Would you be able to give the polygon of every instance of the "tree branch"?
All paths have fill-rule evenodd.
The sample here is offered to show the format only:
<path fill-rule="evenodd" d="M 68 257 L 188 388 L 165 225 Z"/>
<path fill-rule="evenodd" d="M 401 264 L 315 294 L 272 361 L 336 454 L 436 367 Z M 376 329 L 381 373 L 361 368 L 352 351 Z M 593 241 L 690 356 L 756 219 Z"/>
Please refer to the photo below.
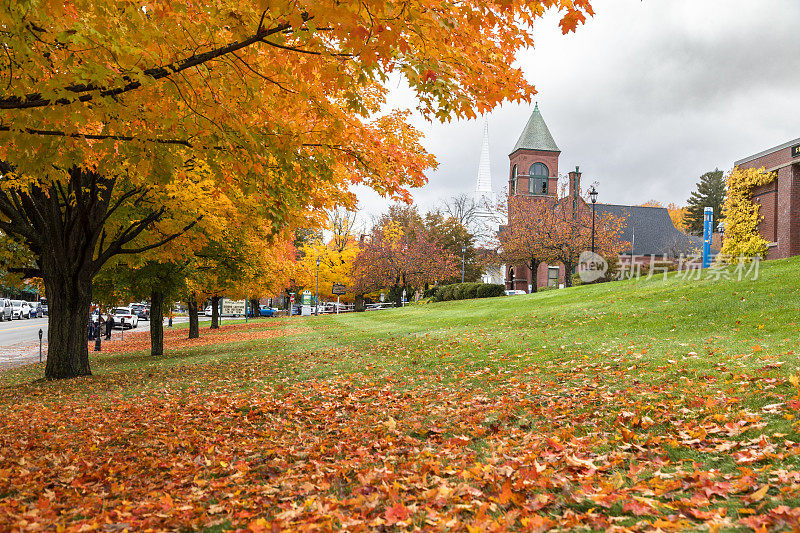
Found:
<path fill-rule="evenodd" d="M 69 105 L 75 102 L 87 102 L 93 100 L 96 96 L 103 97 L 116 96 L 142 87 L 141 81 L 135 80 L 128 76 L 124 76 L 125 85 L 111 88 L 92 84 L 74 84 L 63 87 L 64 91 L 80 95 L 75 98 L 62 97 L 55 100 L 43 97 L 41 93 L 30 93 L 22 97 L 14 96 L 0 98 L 0 109 L 24 109 L 58 105 Z M 267 37 L 291 28 L 291 24 L 287 22 L 272 28 L 267 29 L 261 28 L 262 21 L 254 34 L 247 38 L 200 54 L 195 54 L 180 61 L 174 62 L 164 66 L 145 69 L 141 74 L 156 81 L 197 66 L 260 42 L 264 42 Z M 302 13 L 302 19 L 305 23 L 312 18 L 308 13 Z"/>
<path fill-rule="evenodd" d="M 180 231 L 168 236 L 162 240 L 154 244 L 134 249 L 120 249 L 119 254 L 138 254 L 161 246 L 173 240 L 187 231 L 197 224 L 201 218 L 192 222 L 186 226 Z"/>

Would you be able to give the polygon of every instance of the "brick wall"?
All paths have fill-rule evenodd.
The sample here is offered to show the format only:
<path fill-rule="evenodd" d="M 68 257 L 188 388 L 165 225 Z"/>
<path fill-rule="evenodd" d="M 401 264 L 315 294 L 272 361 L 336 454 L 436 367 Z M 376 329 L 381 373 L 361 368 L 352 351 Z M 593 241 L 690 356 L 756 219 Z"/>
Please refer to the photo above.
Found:
<path fill-rule="evenodd" d="M 759 225 L 759 232 L 763 238 L 776 245 L 771 246 L 767 254 L 767 259 L 777 259 L 800 255 L 800 158 L 792 157 L 791 146 L 786 146 L 739 164 L 740 168 L 762 168 L 769 169 L 788 164 L 777 170 L 777 179 L 772 183 L 756 188 L 753 192 L 753 201 L 759 203 L 762 220 Z"/>
<path fill-rule="evenodd" d="M 531 271 L 529 267 L 524 265 L 516 265 L 514 268 L 514 283 L 510 278 L 510 268 L 507 274 L 506 287 L 509 290 L 519 290 L 529 292 L 529 287 L 532 287 L 532 280 Z M 549 282 L 549 267 L 559 268 L 558 284 L 565 284 L 565 267 L 560 263 L 552 265 L 544 263 L 539 265 L 536 277 L 537 283 L 537 288 L 547 287 Z"/>

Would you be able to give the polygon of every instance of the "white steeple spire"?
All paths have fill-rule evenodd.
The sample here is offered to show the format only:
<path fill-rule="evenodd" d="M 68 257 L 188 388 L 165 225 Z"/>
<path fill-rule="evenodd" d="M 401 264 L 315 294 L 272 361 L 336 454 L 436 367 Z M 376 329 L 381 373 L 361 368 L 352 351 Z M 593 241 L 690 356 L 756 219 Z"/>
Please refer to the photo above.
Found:
<path fill-rule="evenodd" d="M 479 202 L 483 197 L 492 198 L 492 186 L 490 160 L 488 128 L 488 119 L 485 119 L 482 146 L 479 164 L 477 180 L 475 191 L 475 197 Z"/>

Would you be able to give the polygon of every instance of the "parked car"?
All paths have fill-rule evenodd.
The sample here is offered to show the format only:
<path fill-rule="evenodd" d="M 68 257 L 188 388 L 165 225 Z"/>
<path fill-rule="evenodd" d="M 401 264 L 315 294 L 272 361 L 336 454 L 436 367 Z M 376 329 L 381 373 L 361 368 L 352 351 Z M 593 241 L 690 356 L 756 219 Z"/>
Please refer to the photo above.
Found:
<path fill-rule="evenodd" d="M 212 316 L 212 306 L 207 306 L 204 311 L 205 316 Z"/>
<path fill-rule="evenodd" d="M 114 315 L 114 327 L 133 329 L 138 326 L 138 316 L 134 314 L 131 308 L 127 307 L 119 307 L 112 309 L 111 313 Z"/>
<path fill-rule="evenodd" d="M 12 318 L 20 319 L 25 318 L 30 319 L 31 317 L 30 312 L 31 308 L 28 302 L 20 300 L 11 300 L 12 306 Z"/>
<path fill-rule="evenodd" d="M 505 292 L 506 296 L 523 295 L 528 294 L 524 291 L 520 290 L 506 290 Z"/>
<path fill-rule="evenodd" d="M 143 320 L 150 321 L 150 308 L 143 304 L 137 304 L 133 303 L 128 305 L 136 316 L 137 316 L 139 320 Z"/>
<path fill-rule="evenodd" d="M 43 316 L 48 316 L 49 309 L 48 308 L 48 304 L 46 300 L 44 299 L 40 299 L 40 306 L 42 313 Z"/>
<path fill-rule="evenodd" d="M 0 299 L 0 321 L 8 320 L 12 320 L 13 312 L 13 305 L 9 299 Z"/>
<path fill-rule="evenodd" d="M 42 305 L 38 302 L 30 302 L 29 304 L 31 308 L 30 313 L 32 318 L 38 318 L 43 316 L 41 306 Z"/>
<path fill-rule="evenodd" d="M 270 317 L 277 316 L 278 314 L 278 310 L 274 308 L 272 308 L 266 305 L 261 305 L 260 308 L 260 316 L 263 317 Z"/>

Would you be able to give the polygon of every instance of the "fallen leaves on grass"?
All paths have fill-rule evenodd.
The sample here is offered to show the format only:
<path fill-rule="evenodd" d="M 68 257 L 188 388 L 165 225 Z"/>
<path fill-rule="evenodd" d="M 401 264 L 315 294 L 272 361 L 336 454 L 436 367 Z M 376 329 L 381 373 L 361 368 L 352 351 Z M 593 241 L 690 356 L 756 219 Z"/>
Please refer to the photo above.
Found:
<path fill-rule="evenodd" d="M 327 530 L 406 529 L 481 531 L 511 529 L 543 531 L 553 527 L 630 530 L 725 529 L 783 530 L 798 524 L 800 509 L 789 504 L 800 496 L 799 445 L 782 434 L 765 431 L 772 413 L 743 408 L 737 381 L 753 386 L 765 380 L 741 375 L 727 383 L 703 379 L 658 384 L 620 383 L 624 371 L 614 367 L 586 367 L 549 374 L 522 368 L 511 375 L 483 370 L 462 370 L 464 382 L 444 383 L 437 372 L 420 372 L 417 382 L 361 374 L 296 383 L 277 376 L 276 369 L 288 361 L 276 358 L 182 367 L 150 390 L 133 394 L 125 384 L 145 381 L 144 371 L 111 378 L 85 378 L 68 383 L 31 385 L 23 397 L 11 388 L 0 393 L 0 530 L 199 530 L 212 527 L 256 532 L 283 529 Z M 298 364 L 315 364 L 313 356 L 286 355 Z M 782 381 L 773 378 L 767 385 L 776 396 Z M 466 386 L 467 379 L 481 379 L 480 386 Z"/>
<path fill-rule="evenodd" d="M 188 339 L 188 329 L 176 329 L 164 328 L 164 349 L 172 351 L 184 348 L 273 338 L 279 336 L 296 334 L 307 330 L 307 328 L 293 327 L 286 327 L 283 322 L 266 323 L 261 320 L 244 324 L 239 323 L 224 325 L 217 329 L 202 329 L 200 338 Z M 131 352 L 150 351 L 150 331 L 126 331 L 123 340 L 116 338 L 110 342 L 106 341 L 102 345 L 102 353 L 113 354 Z M 90 352 L 94 345 L 93 340 L 90 344 Z"/>

